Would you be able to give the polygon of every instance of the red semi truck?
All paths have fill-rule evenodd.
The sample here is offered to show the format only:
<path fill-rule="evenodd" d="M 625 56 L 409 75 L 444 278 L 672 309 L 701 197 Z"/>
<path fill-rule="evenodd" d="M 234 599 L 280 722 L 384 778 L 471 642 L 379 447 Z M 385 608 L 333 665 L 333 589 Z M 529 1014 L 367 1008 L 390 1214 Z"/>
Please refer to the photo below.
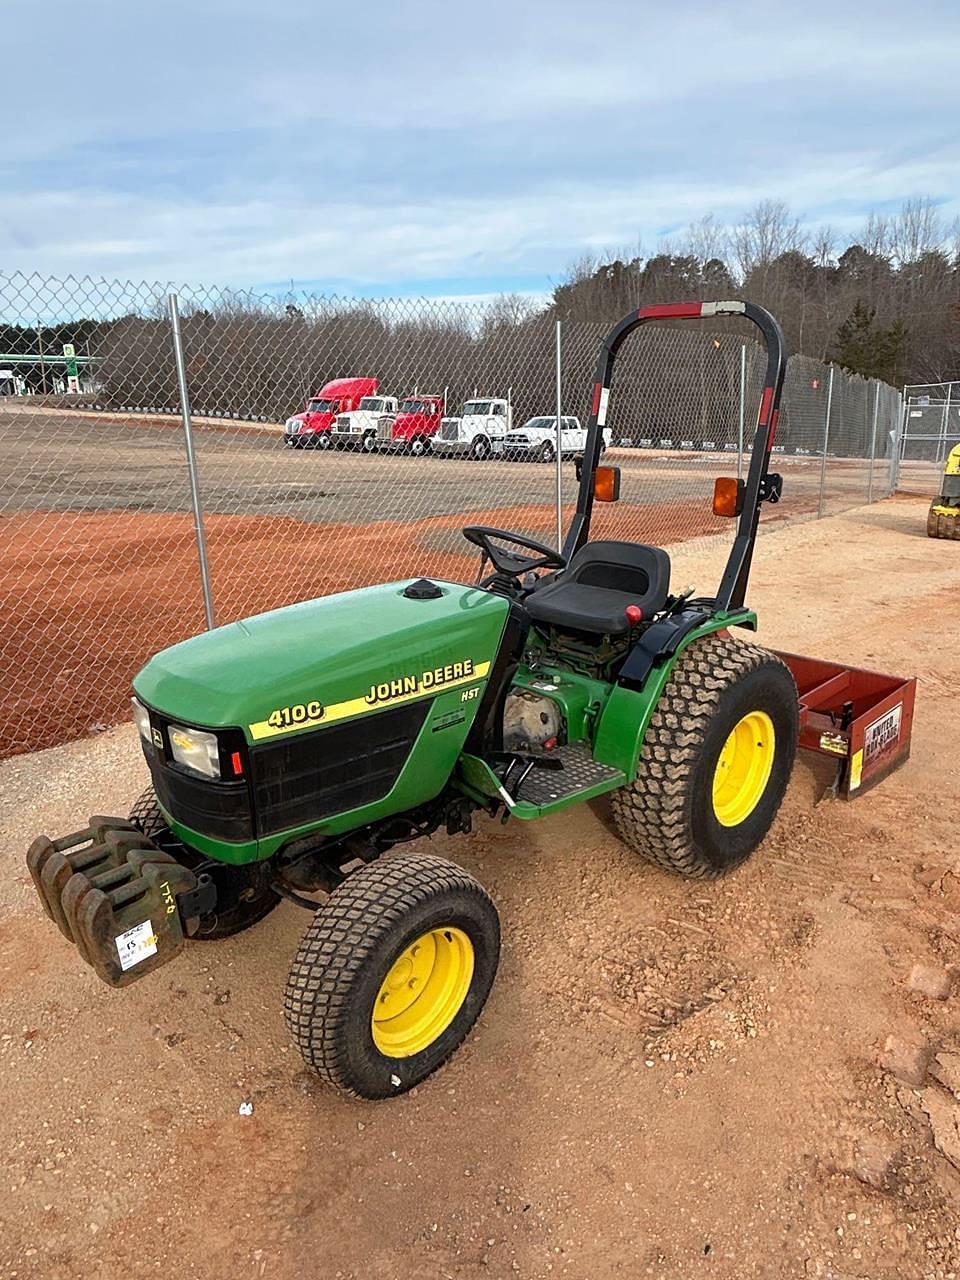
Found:
<path fill-rule="evenodd" d="M 335 379 L 327 383 L 313 396 L 308 400 L 304 411 L 287 419 L 284 430 L 284 442 L 291 447 L 314 446 L 327 449 L 332 445 L 331 429 L 338 414 L 358 410 L 362 397 L 376 395 L 379 384 L 377 378 L 361 377 Z"/>
<path fill-rule="evenodd" d="M 432 437 L 438 433 L 445 410 L 445 395 L 427 395 L 413 394 L 403 400 L 396 415 L 384 415 L 378 420 L 376 449 L 398 452 L 407 452 L 418 457 L 430 451 Z"/>

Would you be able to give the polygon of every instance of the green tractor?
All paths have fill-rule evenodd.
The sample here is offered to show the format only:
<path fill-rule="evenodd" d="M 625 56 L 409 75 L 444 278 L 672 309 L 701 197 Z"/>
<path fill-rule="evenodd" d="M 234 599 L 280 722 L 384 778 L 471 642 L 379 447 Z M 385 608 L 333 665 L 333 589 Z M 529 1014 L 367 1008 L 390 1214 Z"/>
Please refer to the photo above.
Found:
<path fill-rule="evenodd" d="M 743 603 L 762 503 L 779 497 L 780 479 L 767 473 L 784 373 L 784 339 L 775 318 L 751 302 L 736 301 L 647 307 L 626 317 L 607 334 L 599 360 L 575 514 L 561 551 L 509 531 L 471 525 L 462 531 L 482 557 L 474 587 L 422 577 L 300 603 L 215 629 L 156 654 L 135 677 L 133 708 L 152 782 L 127 819 L 92 817 L 84 830 L 57 840 L 37 837 L 27 861 L 45 910 L 106 983 L 121 987 L 174 958 L 188 939 L 218 939 L 250 927 L 286 897 L 313 913 L 286 982 L 286 1025 L 308 1065 L 338 1089 L 372 1100 L 395 1095 L 425 1079 L 462 1043 L 487 999 L 498 966 L 500 931 L 496 906 L 475 878 L 447 859 L 396 847 L 436 832 L 468 833 L 475 813 L 527 822 L 608 793 L 621 840 L 656 866 L 690 877 L 712 878 L 742 863 L 764 839 L 779 808 L 793 766 L 803 712 L 791 669 L 778 655 L 730 636 L 730 628 L 756 629 L 756 615 Z M 599 465 L 614 359 L 625 338 L 643 322 L 716 316 L 747 317 L 766 340 L 768 363 L 748 475 L 716 485 L 714 508 L 740 519 L 722 580 L 714 595 L 670 594 L 670 559 L 663 549 L 629 542 L 588 540 L 593 504 L 619 497 L 619 470 Z M 852 712 L 826 736 L 848 744 Z M 810 677 L 836 688 L 839 668 Z"/>

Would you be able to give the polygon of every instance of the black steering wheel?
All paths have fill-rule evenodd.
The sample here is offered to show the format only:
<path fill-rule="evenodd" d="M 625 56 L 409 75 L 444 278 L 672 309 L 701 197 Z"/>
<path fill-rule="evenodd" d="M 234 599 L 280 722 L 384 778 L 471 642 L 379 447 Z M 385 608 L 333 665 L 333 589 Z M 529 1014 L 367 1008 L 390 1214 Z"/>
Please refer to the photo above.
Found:
<path fill-rule="evenodd" d="M 540 568 L 562 569 L 566 567 L 566 560 L 560 553 L 540 543 L 513 532 L 485 526 L 465 526 L 462 531 L 468 541 L 480 547 L 485 557 L 489 559 L 498 573 L 509 577 L 518 578 L 530 571 Z M 519 555 L 498 545 L 493 539 L 502 540 L 536 553 L 532 556 Z"/>

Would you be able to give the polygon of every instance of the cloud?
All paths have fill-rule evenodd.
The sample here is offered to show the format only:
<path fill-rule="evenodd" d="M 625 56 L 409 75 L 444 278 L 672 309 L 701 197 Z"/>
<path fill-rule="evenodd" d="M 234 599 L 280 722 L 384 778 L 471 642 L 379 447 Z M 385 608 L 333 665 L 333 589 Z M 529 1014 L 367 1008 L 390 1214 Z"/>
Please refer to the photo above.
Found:
<path fill-rule="evenodd" d="M 761 197 L 785 198 L 803 220 L 854 229 L 871 208 L 925 193 L 942 199 L 948 216 L 959 212 L 955 128 L 960 96 L 951 64 L 960 17 L 955 5 L 916 0 L 907 34 L 891 3 L 812 4 L 770 20 L 769 7 L 749 0 L 734 6 L 689 2 L 680 15 L 649 3 L 486 0 L 481 24 L 475 10 L 428 0 L 399 0 L 341 9 L 277 0 L 268 12 L 255 0 L 168 1 L 162 11 L 98 0 L 79 19 L 75 5 L 49 0 L 50 28 L 70 33 L 69 49 L 39 93 L 35 60 L 17 57 L 5 67 L 7 100 L 31 106 L 0 152 L 0 263 L 32 272 L 223 282 L 241 286 L 305 279 L 342 291 L 439 287 L 486 293 L 491 279 L 538 291 L 580 253 L 655 243 L 710 209 L 728 223 Z M 10 46 L 28 48 L 25 15 L 13 16 Z"/>

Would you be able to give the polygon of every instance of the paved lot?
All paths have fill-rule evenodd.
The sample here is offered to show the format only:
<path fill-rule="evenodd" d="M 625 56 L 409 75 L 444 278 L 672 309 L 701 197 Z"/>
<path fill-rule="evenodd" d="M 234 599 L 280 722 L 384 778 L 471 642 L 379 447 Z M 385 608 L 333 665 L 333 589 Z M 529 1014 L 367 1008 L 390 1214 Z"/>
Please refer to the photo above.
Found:
<path fill-rule="evenodd" d="M 196 431 L 199 471 L 205 509 L 212 514 L 283 515 L 314 522 L 404 520 L 474 509 L 553 502 L 556 489 L 555 467 L 534 463 L 425 458 L 285 448 L 277 431 L 261 428 L 200 427 Z M 4 462 L 0 477 L 0 510 L 7 514 L 39 510 L 138 510 L 173 513 L 190 509 L 181 430 L 175 419 L 129 420 L 11 410 L 9 401 L 0 411 L 0 445 Z M 731 455 L 667 453 L 614 449 L 608 457 L 623 468 L 623 507 L 657 504 L 708 504 L 714 476 L 737 465 Z M 783 512 L 811 509 L 819 483 L 820 459 L 778 455 L 776 464 L 786 476 Z M 827 460 L 831 503 L 845 505 L 867 497 L 867 463 Z M 572 461 L 563 464 L 565 501 L 575 500 L 575 479 Z M 874 477 L 879 489 L 883 479 L 879 464 Z"/>

